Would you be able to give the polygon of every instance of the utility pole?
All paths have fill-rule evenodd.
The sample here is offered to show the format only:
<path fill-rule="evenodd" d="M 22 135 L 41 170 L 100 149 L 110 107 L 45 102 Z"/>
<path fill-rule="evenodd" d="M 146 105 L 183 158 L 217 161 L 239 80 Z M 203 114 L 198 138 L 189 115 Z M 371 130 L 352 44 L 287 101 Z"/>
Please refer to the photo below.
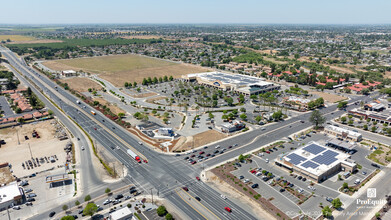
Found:
<path fill-rule="evenodd" d="M 152 205 L 154 203 L 153 200 L 153 192 L 151 187 L 150 191 L 151 190 L 152 201 Z"/>
<path fill-rule="evenodd" d="M 28 145 L 30 152 L 31 157 L 33 160 L 33 157 L 31 149 L 29 142 Z"/>

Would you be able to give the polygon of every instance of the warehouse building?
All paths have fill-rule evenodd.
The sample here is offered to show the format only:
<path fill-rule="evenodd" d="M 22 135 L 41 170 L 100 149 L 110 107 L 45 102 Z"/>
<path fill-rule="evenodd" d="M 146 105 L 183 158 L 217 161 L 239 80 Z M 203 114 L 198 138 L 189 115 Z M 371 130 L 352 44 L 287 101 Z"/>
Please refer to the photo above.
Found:
<path fill-rule="evenodd" d="M 348 172 L 353 172 L 356 168 L 356 164 L 354 160 L 349 159 L 349 155 L 321 145 L 315 142 L 310 142 L 305 146 L 294 151 L 288 154 L 283 154 L 279 155 L 275 161 L 276 165 L 286 168 L 294 172 L 299 175 L 316 182 L 321 182 L 329 178 L 337 173 L 341 171 Z"/>
<path fill-rule="evenodd" d="M 22 189 L 18 186 L 17 182 L 12 182 L 7 185 L 0 187 L 0 211 L 6 210 L 9 206 L 20 204 L 23 200 L 23 196 L 24 194 Z"/>
<path fill-rule="evenodd" d="M 109 219 L 112 220 L 134 220 L 136 219 L 133 215 L 132 211 L 127 207 L 124 207 L 110 214 L 109 215 Z"/>
<path fill-rule="evenodd" d="M 204 73 L 200 73 L 184 75 L 182 77 L 183 80 L 192 82 L 195 81 L 202 85 L 207 86 L 214 87 L 226 91 L 234 91 L 241 94 L 245 95 L 249 95 L 258 94 L 280 89 L 280 85 L 265 81 L 261 78 L 250 76 L 238 74 L 234 74 L 218 72 L 206 72 Z"/>
<path fill-rule="evenodd" d="M 351 141 L 355 141 L 357 142 L 362 140 L 362 136 L 361 133 L 343 128 L 332 125 L 327 125 L 324 129 L 325 132 L 332 135 L 336 136 L 338 138 L 345 139 Z"/>

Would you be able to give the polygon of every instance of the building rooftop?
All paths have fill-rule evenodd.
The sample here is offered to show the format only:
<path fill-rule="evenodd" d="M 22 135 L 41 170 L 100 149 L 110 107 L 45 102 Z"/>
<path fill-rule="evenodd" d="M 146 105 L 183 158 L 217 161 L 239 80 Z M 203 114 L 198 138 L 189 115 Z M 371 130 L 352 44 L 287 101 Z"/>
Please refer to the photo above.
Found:
<path fill-rule="evenodd" d="M 250 76 L 238 74 L 234 74 L 218 72 L 206 72 L 204 73 L 188 74 L 187 76 L 190 78 L 194 77 L 198 77 L 204 80 L 211 81 L 219 81 L 223 84 L 228 84 L 235 85 L 238 87 L 242 87 L 251 85 L 266 86 L 273 85 L 273 83 L 270 83 L 265 81 L 261 78 Z"/>
<path fill-rule="evenodd" d="M 118 210 L 110 214 L 110 219 L 112 220 L 123 219 L 127 217 L 131 217 L 133 213 L 132 213 L 130 209 L 126 207 L 123 208 Z"/>
<path fill-rule="evenodd" d="M 0 187 L 0 203 L 4 203 L 9 201 L 14 200 L 15 197 L 23 195 L 22 189 L 20 189 L 16 182 L 12 182 L 2 187 Z"/>
<path fill-rule="evenodd" d="M 344 128 L 331 125 L 328 125 L 324 128 L 327 129 L 340 133 L 346 133 L 350 136 L 356 137 L 360 137 L 362 135 L 358 132 L 357 132 L 350 130 Z"/>
<path fill-rule="evenodd" d="M 282 156 L 286 162 L 288 162 L 297 167 L 317 176 L 318 176 L 345 160 L 348 159 L 349 155 L 321 145 L 315 142 L 309 142 L 305 147 L 299 148 L 292 152 L 286 155 Z"/>

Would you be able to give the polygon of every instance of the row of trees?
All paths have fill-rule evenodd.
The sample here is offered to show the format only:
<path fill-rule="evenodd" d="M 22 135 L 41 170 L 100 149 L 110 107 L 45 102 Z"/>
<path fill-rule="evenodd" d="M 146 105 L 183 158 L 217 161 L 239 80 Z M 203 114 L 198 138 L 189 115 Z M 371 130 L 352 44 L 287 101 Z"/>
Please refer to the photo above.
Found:
<path fill-rule="evenodd" d="M 165 76 L 163 77 L 158 77 L 160 78 L 154 77 L 153 76 L 153 80 L 151 77 L 145 78 L 143 79 L 142 84 L 143 85 L 147 85 L 161 83 L 171 81 L 173 81 L 173 76 L 168 76 L 170 77 Z"/>

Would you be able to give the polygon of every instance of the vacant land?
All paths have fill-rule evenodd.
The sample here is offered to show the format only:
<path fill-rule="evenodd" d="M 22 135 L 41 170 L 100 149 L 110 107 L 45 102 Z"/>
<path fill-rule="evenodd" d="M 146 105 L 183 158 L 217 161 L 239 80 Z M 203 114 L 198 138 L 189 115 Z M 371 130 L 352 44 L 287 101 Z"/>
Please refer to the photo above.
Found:
<path fill-rule="evenodd" d="M 41 39 L 39 40 L 32 40 L 20 41 L 16 41 L 8 43 L 9 44 L 31 44 L 29 45 L 37 44 L 41 44 L 56 43 L 60 43 L 64 41 L 59 40 L 45 39 Z"/>
<path fill-rule="evenodd" d="M 97 89 L 95 90 L 99 90 L 103 87 L 98 83 L 88 78 L 82 77 L 75 77 L 73 78 L 61 79 L 59 80 L 63 83 L 68 83 L 69 87 L 79 92 L 87 92 L 88 90 L 88 88 Z"/>
<path fill-rule="evenodd" d="M 23 41 L 28 41 L 36 39 L 33 37 L 21 35 L 0 35 L 0 41 L 7 41 L 8 39 L 12 41 L 10 42 L 13 42 L 18 41 L 16 42 Z"/>
<path fill-rule="evenodd" d="M 42 63 L 50 69 L 61 71 L 62 70 L 71 69 L 82 70 L 94 74 L 99 74 L 99 76 L 109 81 L 116 86 L 123 86 L 124 81 L 133 82 L 135 81 L 141 83 L 144 78 L 151 77 L 159 77 L 168 76 L 179 77 L 184 74 L 203 72 L 207 72 L 206 68 L 185 64 L 181 64 L 138 55 L 128 54 L 130 55 L 121 55 L 86 58 L 50 61 Z"/>
<path fill-rule="evenodd" d="M 7 144 L 1 146 L 0 151 L 0 161 L 12 164 L 13 175 L 20 177 L 33 173 L 49 169 L 58 165 L 63 165 L 66 160 L 66 154 L 63 149 L 68 141 L 59 141 L 55 136 L 56 133 L 53 124 L 56 120 L 50 120 L 34 123 L 26 124 L 21 127 L 19 126 L 12 128 L 8 128 L 0 129 L 0 134 Z M 47 163 L 43 162 L 38 166 L 31 169 L 23 168 L 21 164 L 29 160 L 33 157 L 34 160 L 46 157 L 48 158 L 54 155 L 56 155 L 58 159 L 55 163 Z M 41 137 L 38 139 L 31 136 L 33 130 L 36 130 Z M 24 139 L 26 135 L 29 139 Z"/>
<path fill-rule="evenodd" d="M 340 95 L 331 94 L 323 92 L 318 92 L 312 91 L 309 93 L 314 94 L 315 94 L 321 97 L 327 102 L 336 103 L 334 102 L 339 102 L 339 101 L 347 99 L 346 97 L 338 96 Z"/>
<path fill-rule="evenodd" d="M 144 98 L 157 95 L 157 93 L 151 92 L 147 93 L 134 94 L 130 95 L 135 98 Z"/>
<path fill-rule="evenodd" d="M 178 141 L 178 144 L 172 149 L 176 151 L 188 150 L 202 146 L 222 139 L 228 137 L 224 134 L 215 130 L 209 130 L 204 132 L 203 132 L 190 137 L 186 137 L 186 140 L 182 139 L 181 141 Z"/>
<path fill-rule="evenodd" d="M 126 115 L 126 112 L 115 104 L 113 104 L 109 102 L 102 98 L 93 98 L 94 101 L 98 101 L 100 104 L 105 105 L 115 114 L 118 115 L 118 113 L 125 113 Z"/>

